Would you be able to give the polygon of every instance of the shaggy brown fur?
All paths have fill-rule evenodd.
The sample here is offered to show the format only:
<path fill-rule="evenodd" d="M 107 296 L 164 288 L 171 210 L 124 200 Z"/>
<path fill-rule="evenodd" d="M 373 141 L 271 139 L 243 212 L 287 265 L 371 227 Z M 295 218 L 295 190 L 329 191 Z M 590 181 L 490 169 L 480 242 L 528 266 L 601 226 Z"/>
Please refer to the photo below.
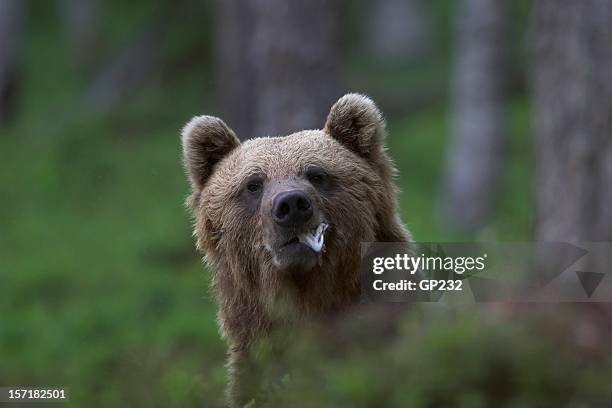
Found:
<path fill-rule="evenodd" d="M 409 234 L 400 221 L 396 209 L 396 190 L 392 181 L 394 167 L 384 148 L 384 123 L 381 113 L 369 98 L 356 94 L 348 94 L 335 103 L 330 112 L 323 130 L 306 130 L 283 137 L 269 137 L 249 140 L 241 144 L 230 128 L 218 118 L 203 116 L 193 118 L 185 127 L 182 134 L 184 162 L 192 187 L 188 202 L 195 219 L 194 233 L 197 239 L 197 248 L 204 253 L 213 275 L 213 289 L 219 301 L 219 322 L 222 335 L 228 340 L 230 354 L 230 364 L 237 381 L 251 345 L 274 327 L 285 327 L 293 322 L 319 318 L 345 309 L 359 300 L 361 292 L 359 272 L 361 242 L 378 241 L 409 242 Z M 280 255 L 278 243 L 301 231 L 285 231 L 273 222 L 270 213 L 273 199 L 279 192 L 298 189 L 308 196 L 314 209 L 314 216 L 304 228 L 311 229 L 321 222 L 328 223 L 323 252 L 302 255 L 312 261 L 295 264 Z M 248 392 L 235 383 L 231 392 L 234 403 L 244 402 Z M 309 173 L 313 168 L 323 176 L 312 178 Z"/>

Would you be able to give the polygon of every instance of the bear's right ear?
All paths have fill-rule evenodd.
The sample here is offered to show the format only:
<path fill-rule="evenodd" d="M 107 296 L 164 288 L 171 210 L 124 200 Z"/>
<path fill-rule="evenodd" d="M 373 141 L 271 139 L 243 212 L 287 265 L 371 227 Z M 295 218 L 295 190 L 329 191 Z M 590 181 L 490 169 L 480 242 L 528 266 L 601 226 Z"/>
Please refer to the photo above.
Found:
<path fill-rule="evenodd" d="M 183 162 L 191 183 L 194 190 L 202 188 L 212 173 L 214 167 L 217 163 L 234 149 L 240 145 L 240 141 L 235 134 L 221 119 L 210 116 L 197 116 L 192 119 L 185 126 L 182 131 Z"/>

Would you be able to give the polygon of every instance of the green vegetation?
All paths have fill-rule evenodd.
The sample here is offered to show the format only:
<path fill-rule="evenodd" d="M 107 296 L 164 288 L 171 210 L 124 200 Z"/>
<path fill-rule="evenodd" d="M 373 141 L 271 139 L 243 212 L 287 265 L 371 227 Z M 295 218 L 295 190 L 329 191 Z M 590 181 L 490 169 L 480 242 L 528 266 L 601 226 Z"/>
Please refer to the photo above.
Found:
<path fill-rule="evenodd" d="M 195 66 L 148 86 L 145 90 L 108 113 L 85 113 L 79 102 L 85 80 L 72 73 L 59 31 L 46 6 L 38 4 L 31 13 L 32 30 L 28 31 L 25 80 L 18 119 L 11 127 L 1 130 L 0 225 L 0 385 L 68 386 L 73 406 L 195 406 L 206 400 L 206 406 L 222 406 L 225 381 L 225 345 L 217 331 L 215 303 L 208 292 L 209 276 L 193 246 L 189 217 L 182 203 L 188 188 L 180 163 L 179 129 L 193 114 L 212 110 L 210 64 L 203 68 Z M 515 393 L 515 406 L 537 405 L 537 401 L 567 402 L 576 390 L 612 393 L 595 368 L 578 372 L 579 363 L 552 338 L 540 340 L 532 324 L 488 323 L 481 313 L 459 318 L 441 307 L 424 307 L 425 319 L 416 313 L 406 316 L 400 336 L 368 349 L 349 350 L 344 358 L 313 358 L 319 351 L 311 344 L 296 348 L 295 357 L 304 367 L 314 361 L 321 365 L 309 368 L 319 379 L 290 380 L 286 392 L 280 393 L 278 405 L 308 399 L 337 406 L 377 406 L 383 401 L 390 405 L 432 405 L 491 406 L 498 390 Z M 475 237 L 448 230 L 436 211 L 448 124 L 444 101 L 427 105 L 407 117 L 389 117 L 389 148 L 400 170 L 402 215 L 418 240 L 482 239 L 523 240 L 531 238 L 531 182 L 529 108 L 525 95 L 517 95 L 509 106 L 508 143 L 505 179 L 493 222 Z M 109 36 L 119 38 L 141 11 L 137 7 L 120 11 L 125 2 L 114 2 L 117 16 Z M 435 77 L 416 80 L 409 75 L 423 70 L 414 67 L 406 71 L 394 70 L 395 82 L 371 80 L 382 87 L 398 88 L 422 81 L 435 84 Z M 377 76 L 379 69 L 354 61 L 346 69 L 355 86 Z M 448 75 L 444 68 L 432 71 L 442 83 Z M 507 378 L 508 383 L 487 383 L 488 378 Z"/>

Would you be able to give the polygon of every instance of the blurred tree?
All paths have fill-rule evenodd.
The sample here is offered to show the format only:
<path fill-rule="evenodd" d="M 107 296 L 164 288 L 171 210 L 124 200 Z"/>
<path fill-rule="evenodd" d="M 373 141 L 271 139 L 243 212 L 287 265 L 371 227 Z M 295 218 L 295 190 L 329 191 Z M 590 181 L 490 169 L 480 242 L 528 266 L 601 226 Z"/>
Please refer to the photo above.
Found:
<path fill-rule="evenodd" d="M 216 54 L 218 70 L 218 100 L 224 118 L 240 138 L 247 138 L 253 135 L 254 83 L 254 72 L 250 67 L 248 55 L 253 27 L 249 3 L 241 0 L 218 0 L 217 5 Z"/>
<path fill-rule="evenodd" d="M 499 181 L 499 177 L 503 156 L 503 122 L 504 92 L 506 76 L 505 64 L 506 38 L 506 17 L 505 2 L 496 0 L 462 0 L 459 4 L 457 19 L 457 36 L 452 104 L 452 128 L 443 195 L 443 210 L 446 217 L 457 227 L 468 230 L 474 230 L 483 225 L 491 211 Z"/>
<path fill-rule="evenodd" d="M 536 177 L 537 215 L 536 236 L 541 240 L 583 241 L 612 241 L 612 2 L 605 0 L 591 0 L 559 2 L 554 0 L 540 0 L 534 3 L 531 25 L 531 36 L 534 57 L 533 74 L 536 144 Z"/>
<path fill-rule="evenodd" d="M 370 3 L 372 17 L 366 20 L 368 25 L 367 30 L 368 34 L 367 38 L 368 46 L 372 55 L 378 60 L 384 63 L 399 63 L 414 60 L 430 47 L 430 22 L 427 18 L 422 0 L 381 0 Z"/>
<path fill-rule="evenodd" d="M 323 125 L 327 111 L 340 94 L 339 81 L 340 48 L 339 35 L 339 1 L 313 0 L 305 2 L 287 2 L 283 0 L 251 0 L 244 2 L 230 0 L 219 3 L 219 10 L 217 47 L 218 51 L 219 95 L 224 116 L 241 138 L 282 134 L 306 128 L 319 128 Z"/>
<path fill-rule="evenodd" d="M 7 123 L 13 113 L 15 106 L 19 75 L 19 57 L 23 30 L 24 4 L 24 0 L 0 0 L 0 125 Z"/>
<path fill-rule="evenodd" d="M 98 24 L 98 0 L 61 0 L 59 3 L 60 12 L 63 22 L 65 34 L 71 45 L 70 50 L 70 54 L 74 61 L 77 67 L 86 67 L 93 63 L 97 51 L 99 39 Z"/>
<path fill-rule="evenodd" d="M 155 20 L 135 34 L 126 44 L 119 48 L 99 70 L 94 77 L 85 93 L 85 102 L 92 110 L 104 111 L 109 109 L 142 88 L 160 75 L 162 55 L 161 45 L 163 36 L 160 22 Z"/>

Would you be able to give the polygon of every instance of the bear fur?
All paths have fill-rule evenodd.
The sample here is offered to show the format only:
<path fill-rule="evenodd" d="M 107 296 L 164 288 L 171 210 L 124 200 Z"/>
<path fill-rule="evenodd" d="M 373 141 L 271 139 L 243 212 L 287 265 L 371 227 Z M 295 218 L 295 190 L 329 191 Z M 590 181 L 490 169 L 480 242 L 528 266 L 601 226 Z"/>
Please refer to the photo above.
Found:
<path fill-rule="evenodd" d="M 248 401 L 248 392 L 240 389 L 239 378 L 254 342 L 275 330 L 295 323 L 320 319 L 345 310 L 359 301 L 361 295 L 360 274 L 360 243 L 377 241 L 390 242 L 410 242 L 410 235 L 398 217 L 396 198 L 397 190 L 392 180 L 395 168 L 384 147 L 385 123 L 379 110 L 369 97 L 357 94 L 346 94 L 333 105 L 322 130 L 305 130 L 282 137 L 267 137 L 248 140 L 242 143 L 222 120 L 209 116 L 194 117 L 182 130 L 183 161 L 192 191 L 186 202 L 194 217 L 194 235 L 212 273 L 212 287 L 219 304 L 218 320 L 221 333 L 228 343 L 231 374 L 230 398 L 234 405 Z M 281 192 L 297 192 L 306 198 L 309 219 L 300 224 L 281 228 L 274 218 L 275 205 Z M 296 237 L 313 232 L 321 223 L 328 227 L 323 234 L 323 248 L 318 252 L 298 242 Z"/>

